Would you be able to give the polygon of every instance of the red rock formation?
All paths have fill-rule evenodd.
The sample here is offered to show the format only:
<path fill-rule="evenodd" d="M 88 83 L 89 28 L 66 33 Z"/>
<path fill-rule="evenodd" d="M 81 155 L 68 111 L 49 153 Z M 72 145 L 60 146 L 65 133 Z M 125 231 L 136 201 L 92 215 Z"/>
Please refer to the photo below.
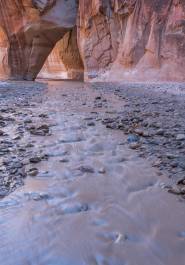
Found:
<path fill-rule="evenodd" d="M 8 41 L 6 35 L 1 27 L 0 28 L 0 63 L 1 61 L 0 66 L 0 79 L 4 79 L 8 77 L 9 73 L 8 70 L 9 70 L 7 66 L 8 66 L 8 62 L 7 61 L 8 57 L 8 53 L 7 49 L 8 45 Z"/>
<path fill-rule="evenodd" d="M 79 37 L 79 43 L 80 49 L 84 62 L 86 73 L 90 76 L 97 76 L 106 70 L 110 70 L 101 78 L 115 80 L 121 79 L 128 80 L 185 80 L 185 0 L 114 0 L 110 1 L 96 0 L 80 0 Z"/>
<path fill-rule="evenodd" d="M 45 78 L 66 79 L 73 79 L 82 80 L 83 78 L 84 73 L 84 69 L 82 60 L 78 51 L 76 26 L 72 31 L 70 31 L 64 35 L 64 37 L 59 41 L 57 43 L 55 47 L 47 59 L 40 73 L 39 72 L 39 77 Z"/>
<path fill-rule="evenodd" d="M 24 56 L 22 50 L 22 49 L 24 45 L 24 40 L 21 34 L 17 34 L 17 33 L 22 26 L 23 24 L 23 16 L 22 18 L 23 7 L 22 2 L 16 0 L 16 1 L 7 0 L 4 0 L 0 1 L 0 23 L 2 27 L 4 32 L 6 33 L 8 41 L 8 61 L 9 67 L 11 64 L 10 70 L 10 74 L 11 76 L 15 76 L 19 75 L 19 73 L 24 67 L 25 62 L 24 60 Z"/>
<path fill-rule="evenodd" d="M 61 59 L 60 55 L 61 45 L 61 41 L 58 41 L 55 47 L 48 57 L 44 64 L 44 65 L 39 73 L 38 78 L 43 78 L 60 79 L 67 79 L 68 77 L 67 70 Z"/>
<path fill-rule="evenodd" d="M 42 68 L 47 58 L 54 48 L 57 42 L 64 37 L 66 33 L 72 30 L 76 26 L 77 8 L 76 0 L 56 0 L 58 1 L 50 0 L 0 0 L 0 23 L 7 35 L 8 41 L 8 65 L 10 69 L 10 78 L 19 79 L 34 80 Z"/>
<path fill-rule="evenodd" d="M 7 36 L 8 50 L 8 63 L 10 70 L 10 76 L 16 78 L 35 79 L 42 67 L 41 75 L 47 76 L 48 70 L 50 77 L 65 71 L 68 73 L 68 77 L 76 77 L 81 76 L 84 70 L 87 79 L 96 77 L 102 80 L 134 80 L 138 81 L 145 80 L 164 80 L 185 81 L 185 0 L 78 0 L 0 0 L 0 23 L 3 30 Z M 77 15 L 77 2 L 79 2 L 79 10 Z M 48 60 L 43 68 L 43 65 L 48 56 Z M 74 29 L 77 24 L 77 31 Z M 57 41 L 59 42 L 55 48 Z"/>

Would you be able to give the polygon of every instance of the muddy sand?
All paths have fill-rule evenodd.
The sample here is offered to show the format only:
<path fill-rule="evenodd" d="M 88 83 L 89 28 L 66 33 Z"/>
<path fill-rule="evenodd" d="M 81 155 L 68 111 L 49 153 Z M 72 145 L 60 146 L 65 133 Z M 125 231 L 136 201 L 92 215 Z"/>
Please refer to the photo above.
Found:
<path fill-rule="evenodd" d="M 105 83 L 85 84 L 78 82 L 51 82 L 45 83 L 1 82 L 0 87 L 0 249 L 0 265 L 154 265 L 184 265 L 185 259 L 185 203 L 184 199 L 185 189 L 184 167 L 185 147 L 185 121 L 184 88 L 182 84 L 109 84 Z"/>

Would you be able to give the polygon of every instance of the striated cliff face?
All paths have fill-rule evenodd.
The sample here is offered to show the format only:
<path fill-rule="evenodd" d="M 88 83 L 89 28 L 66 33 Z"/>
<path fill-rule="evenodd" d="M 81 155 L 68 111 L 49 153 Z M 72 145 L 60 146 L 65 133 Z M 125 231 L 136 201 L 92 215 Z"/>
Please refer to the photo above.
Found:
<path fill-rule="evenodd" d="M 185 0 L 71 0 L 0 0 L 0 58 L 3 62 L 0 70 L 1 74 L 17 79 L 34 80 L 38 74 L 43 77 L 57 77 L 82 78 L 84 71 L 86 79 L 114 80 L 149 81 L 164 80 L 185 81 Z"/>
<path fill-rule="evenodd" d="M 80 0 L 79 45 L 85 67 L 88 75 L 96 76 L 99 70 L 99 75 L 109 69 L 108 73 L 102 74 L 102 79 L 129 80 L 185 80 L 185 0 L 114 0 L 110 1 L 100 0 Z"/>
<path fill-rule="evenodd" d="M 0 28 L 0 79 L 5 78 L 7 78 L 9 76 L 8 61 L 8 41 L 6 35 L 1 27 Z"/>

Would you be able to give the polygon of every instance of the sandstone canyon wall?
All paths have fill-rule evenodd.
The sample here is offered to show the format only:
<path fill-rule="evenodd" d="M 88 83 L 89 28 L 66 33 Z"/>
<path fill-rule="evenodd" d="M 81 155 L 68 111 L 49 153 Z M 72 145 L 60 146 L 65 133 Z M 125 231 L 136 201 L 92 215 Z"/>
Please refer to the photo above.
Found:
<path fill-rule="evenodd" d="M 0 59 L 2 63 L 0 69 L 1 75 L 16 79 L 34 80 L 38 74 L 43 77 L 53 78 L 58 77 L 81 78 L 85 73 L 85 79 L 105 80 L 156 81 L 160 80 L 185 81 L 185 0 L 63 0 L 0 0 Z"/>

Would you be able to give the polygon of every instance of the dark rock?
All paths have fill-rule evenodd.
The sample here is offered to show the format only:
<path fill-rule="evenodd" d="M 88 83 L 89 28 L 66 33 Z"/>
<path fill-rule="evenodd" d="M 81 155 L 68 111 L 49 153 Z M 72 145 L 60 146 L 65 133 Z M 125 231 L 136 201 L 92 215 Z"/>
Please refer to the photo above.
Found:
<path fill-rule="evenodd" d="M 130 134 L 127 139 L 128 143 L 130 143 L 139 142 L 140 138 L 136 135 L 132 134 Z"/>
<path fill-rule="evenodd" d="M 95 123 L 93 122 L 89 122 L 88 121 L 87 126 L 95 126 Z"/>
<path fill-rule="evenodd" d="M 34 156 L 36 157 L 32 157 L 29 159 L 30 163 L 37 163 L 41 162 L 42 158 L 39 156 Z"/>
<path fill-rule="evenodd" d="M 32 168 L 28 170 L 27 173 L 28 175 L 33 177 L 37 176 L 39 172 L 37 168 Z"/>
<path fill-rule="evenodd" d="M 178 134 L 176 137 L 177 142 L 178 141 L 182 141 L 185 140 L 185 134 Z"/>
<path fill-rule="evenodd" d="M 129 147 L 132 149 L 139 149 L 137 148 L 141 147 L 141 143 L 137 142 L 133 142 L 129 144 Z"/>
<path fill-rule="evenodd" d="M 83 173 L 94 173 L 94 169 L 90 166 L 81 166 L 77 169 L 79 170 Z"/>

